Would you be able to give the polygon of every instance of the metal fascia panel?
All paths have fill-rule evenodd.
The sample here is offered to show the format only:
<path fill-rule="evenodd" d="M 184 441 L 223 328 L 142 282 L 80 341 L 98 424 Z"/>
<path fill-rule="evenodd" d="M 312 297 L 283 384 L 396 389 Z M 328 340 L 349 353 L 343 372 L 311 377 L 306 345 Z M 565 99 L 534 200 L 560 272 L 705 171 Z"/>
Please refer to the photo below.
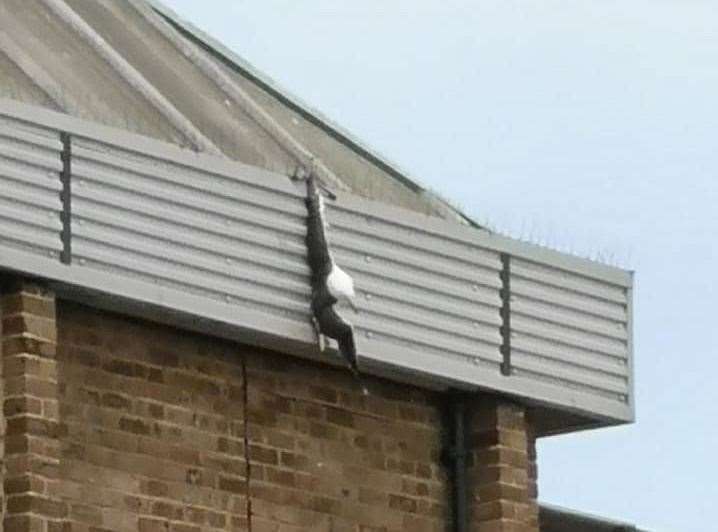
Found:
<path fill-rule="evenodd" d="M 192 328 L 331 362 L 334 350 L 319 355 L 310 321 L 308 269 L 306 262 L 304 193 L 288 177 L 234 162 L 182 150 L 177 147 L 14 102 L 0 101 L 0 266 L 62 283 L 64 294 L 103 294 L 103 304 L 150 311 Z M 326 205 L 330 246 L 339 265 L 353 275 L 358 293 L 357 312 L 340 307 L 356 329 L 360 363 L 365 370 L 397 378 L 506 393 L 531 402 L 583 413 L 602 421 L 623 422 L 634 419 L 632 312 L 632 274 L 410 211 L 341 193 Z M 72 265 L 61 264 L 61 132 L 72 139 Z M 502 308 L 510 314 L 509 343 L 501 336 Z M 502 343 L 511 349 L 505 375 L 501 373 Z M 502 279 L 503 257 L 511 257 L 510 279 Z"/>

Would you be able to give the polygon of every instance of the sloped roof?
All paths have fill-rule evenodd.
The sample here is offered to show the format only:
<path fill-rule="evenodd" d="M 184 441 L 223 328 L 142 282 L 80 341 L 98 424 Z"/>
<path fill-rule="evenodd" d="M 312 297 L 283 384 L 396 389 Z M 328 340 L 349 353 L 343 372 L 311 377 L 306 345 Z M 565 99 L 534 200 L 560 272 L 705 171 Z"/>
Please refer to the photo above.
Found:
<path fill-rule="evenodd" d="M 300 168 L 313 169 L 328 185 L 424 213 L 470 223 L 466 217 L 409 179 L 405 174 L 321 116 L 286 93 L 238 57 L 154 0 L 1 0 L 0 5 L 0 95 L 174 143 L 198 151 L 214 154 L 290 175 Z"/>
<path fill-rule="evenodd" d="M 611 520 L 596 516 L 552 505 L 540 504 L 540 512 L 541 532 L 646 532 L 639 529 L 634 525 L 628 523 Z"/>

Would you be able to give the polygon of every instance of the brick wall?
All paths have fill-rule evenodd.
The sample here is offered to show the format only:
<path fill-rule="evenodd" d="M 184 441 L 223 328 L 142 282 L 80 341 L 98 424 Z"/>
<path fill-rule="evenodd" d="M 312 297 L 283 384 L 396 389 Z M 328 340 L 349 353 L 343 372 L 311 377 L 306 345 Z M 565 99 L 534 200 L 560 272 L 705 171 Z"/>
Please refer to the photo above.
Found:
<path fill-rule="evenodd" d="M 278 530 L 361 531 L 444 530 L 446 507 L 445 484 L 440 458 L 440 425 L 434 395 L 413 388 L 372 381 L 370 397 L 363 397 L 348 373 L 299 362 L 279 355 L 103 313 L 70 304 L 59 305 L 58 373 L 63 439 L 61 496 L 68 506 L 68 522 L 81 523 L 76 530 L 160 531 L 247 530 L 249 514 L 253 531 Z"/>
<path fill-rule="evenodd" d="M 474 402 L 469 425 L 469 440 L 471 451 L 468 469 L 469 477 L 471 532 L 533 532 L 539 529 L 539 517 L 535 489 L 535 442 L 525 407 L 492 397 L 483 397 Z"/>
<path fill-rule="evenodd" d="M 46 381 L 38 404 L 32 398 L 35 388 L 23 387 L 23 401 L 5 395 L 5 411 L 12 415 L 7 424 L 33 445 L 14 445 L 15 457 L 5 451 L 16 479 L 6 479 L 4 492 L 13 503 L 5 514 L 5 530 L 48 532 L 199 532 L 220 530 L 374 532 L 448 530 L 447 482 L 442 461 L 441 397 L 433 392 L 370 378 L 370 394 L 364 397 L 348 373 L 273 353 L 60 301 L 57 305 L 57 348 L 53 342 L 22 342 L 23 371 L 41 371 Z M 27 337 L 53 336 L 52 330 L 28 315 L 45 308 L 28 299 L 18 330 Z M 499 427 L 496 402 L 479 400 L 473 427 Z M 520 530 L 502 517 L 486 524 L 476 514 L 473 531 Z M 7 368 L 19 371 L 8 346 L 20 346 L 3 330 L 4 386 L 8 386 Z M 473 437 L 470 443 L 483 452 L 502 442 Z M 515 507 L 533 516 L 529 492 Z M 3 305 L 3 324 L 15 323 L 12 318 L 12 304 Z M 519 478 L 528 478 L 528 460 L 512 473 Z M 494 464 L 483 461 L 478 478 L 483 478 Z M 43 427 L 29 422 L 33 416 L 47 417 Z M 51 464 L 51 469 L 39 470 L 30 463 Z M 524 420 L 522 409 L 513 406 L 516 419 Z M 476 502 L 480 485 L 473 485 L 472 501 Z M 42 301 L 52 301 L 44 292 L 36 292 Z M 533 530 L 527 517 L 525 531 Z M 520 434 L 524 425 L 512 427 Z M 26 383 L 36 377 L 24 375 Z"/>
<path fill-rule="evenodd" d="M 54 295 L 37 284 L 18 279 L 2 281 L 2 359 L 3 409 L 5 429 L 3 463 L 3 480 L 4 504 L 3 527 L 6 532 L 57 532 L 48 526 L 65 516 L 65 505 L 54 492 L 60 473 L 60 442 L 56 347 L 56 310 Z"/>

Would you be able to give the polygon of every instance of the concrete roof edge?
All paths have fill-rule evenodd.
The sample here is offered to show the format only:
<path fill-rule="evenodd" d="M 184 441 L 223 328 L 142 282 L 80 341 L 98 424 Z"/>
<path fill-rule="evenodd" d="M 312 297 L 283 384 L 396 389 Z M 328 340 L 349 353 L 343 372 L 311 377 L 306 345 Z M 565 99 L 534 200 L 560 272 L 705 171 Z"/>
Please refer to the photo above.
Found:
<path fill-rule="evenodd" d="M 369 146 L 312 106 L 282 87 L 274 80 L 216 39 L 182 17 L 159 0 L 145 0 L 153 9 L 179 29 L 191 36 L 214 53 L 233 65 L 256 83 L 336 139 L 349 147 L 415 192 L 431 198 L 434 203 L 440 205 L 441 210 L 452 214 L 462 222 L 475 227 L 482 227 L 476 221 L 432 192 L 399 166 Z"/>

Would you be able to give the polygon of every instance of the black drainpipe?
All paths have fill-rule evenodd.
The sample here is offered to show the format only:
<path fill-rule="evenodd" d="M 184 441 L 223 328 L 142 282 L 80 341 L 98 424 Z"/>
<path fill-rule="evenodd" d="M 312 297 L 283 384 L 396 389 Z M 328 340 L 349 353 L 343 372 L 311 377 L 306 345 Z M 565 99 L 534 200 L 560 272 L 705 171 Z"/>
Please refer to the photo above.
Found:
<path fill-rule="evenodd" d="M 449 394 L 446 410 L 447 435 L 446 439 L 447 443 L 444 454 L 450 486 L 449 492 L 453 532 L 468 532 L 467 477 L 466 414 L 466 398 L 464 394 L 455 392 Z"/>

